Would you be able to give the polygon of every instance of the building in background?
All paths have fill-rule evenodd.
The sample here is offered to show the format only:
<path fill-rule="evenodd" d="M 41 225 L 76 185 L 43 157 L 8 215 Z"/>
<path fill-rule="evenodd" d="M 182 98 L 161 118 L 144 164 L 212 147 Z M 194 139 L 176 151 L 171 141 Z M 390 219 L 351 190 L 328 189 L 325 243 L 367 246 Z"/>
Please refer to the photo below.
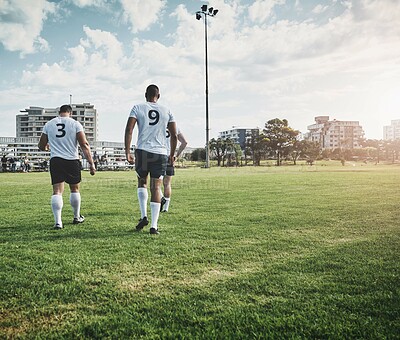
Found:
<path fill-rule="evenodd" d="M 364 132 L 358 121 L 349 121 L 329 120 L 329 116 L 317 116 L 315 119 L 315 124 L 308 126 L 308 133 L 305 134 L 305 139 L 311 141 L 320 143 L 322 149 L 339 149 L 337 148 L 351 149 L 360 148 L 360 142 L 364 137 Z"/>
<path fill-rule="evenodd" d="M 250 136 L 258 135 L 259 133 L 259 129 L 257 128 L 242 128 L 232 127 L 232 129 L 227 130 L 219 132 L 219 134 L 218 138 L 225 139 L 229 138 L 230 139 L 236 144 L 240 145 L 241 149 L 245 150 L 246 146 L 246 142 L 252 137 Z"/>
<path fill-rule="evenodd" d="M 391 125 L 383 127 L 383 139 L 386 140 L 395 140 L 400 139 L 400 119 L 396 120 L 392 120 L 391 122 Z"/>
<path fill-rule="evenodd" d="M 52 108 L 32 107 L 32 106 L 27 109 L 20 111 L 22 113 L 16 116 L 16 137 L 36 138 L 38 142 L 43 128 L 46 123 L 47 122 L 55 117 L 59 115 L 59 108 Z M 87 139 L 90 144 L 93 144 L 97 139 L 98 132 L 97 125 L 97 110 L 89 103 L 84 103 L 80 104 L 71 104 L 73 111 L 72 118 L 80 122 L 84 128 Z"/>

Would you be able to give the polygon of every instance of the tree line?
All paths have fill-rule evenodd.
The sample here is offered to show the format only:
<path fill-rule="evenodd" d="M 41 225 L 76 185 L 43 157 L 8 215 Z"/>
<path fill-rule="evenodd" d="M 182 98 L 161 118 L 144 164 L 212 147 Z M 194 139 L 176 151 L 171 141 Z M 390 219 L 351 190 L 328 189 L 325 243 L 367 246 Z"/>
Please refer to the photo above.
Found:
<path fill-rule="evenodd" d="M 210 158 L 216 160 L 218 166 L 230 166 L 247 165 L 251 163 L 255 166 L 259 166 L 262 160 L 274 160 L 276 165 L 280 166 L 285 162 L 290 162 L 296 165 L 298 160 L 303 160 L 312 165 L 316 160 L 325 159 L 329 159 L 340 160 L 344 166 L 345 161 L 358 160 L 366 162 L 371 161 L 377 163 L 384 161 L 393 163 L 399 160 L 400 150 L 400 140 L 391 141 L 364 139 L 358 141 L 361 148 L 349 148 L 344 147 L 333 149 L 323 149 L 319 143 L 300 139 L 300 131 L 294 129 L 289 126 L 288 120 L 275 118 L 266 122 L 264 128 L 261 132 L 253 131 L 246 136 L 246 141 L 243 150 L 239 145 L 229 138 L 214 138 L 209 141 L 210 149 Z M 205 161 L 205 148 L 200 148 L 193 151 L 191 155 L 191 161 Z"/>

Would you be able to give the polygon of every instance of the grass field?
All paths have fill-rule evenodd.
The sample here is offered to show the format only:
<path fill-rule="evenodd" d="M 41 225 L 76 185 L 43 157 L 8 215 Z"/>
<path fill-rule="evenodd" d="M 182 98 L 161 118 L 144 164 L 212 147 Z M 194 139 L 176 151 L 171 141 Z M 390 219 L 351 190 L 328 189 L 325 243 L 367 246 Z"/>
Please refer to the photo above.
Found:
<path fill-rule="evenodd" d="M 64 192 L 63 231 L 52 230 L 53 220 L 50 205 L 51 186 L 48 173 L 0 174 L 0 338 L 20 338 L 55 339 L 65 338 L 164 339 L 400 339 L 400 166 L 319 166 L 311 167 L 302 166 L 220 169 L 179 169 L 173 183 L 174 189 L 170 212 L 159 217 L 160 236 L 150 236 L 147 231 L 134 234 L 133 229 L 139 217 L 134 172 L 98 172 L 94 178 L 83 172 L 82 193 L 82 212 L 87 219 L 83 225 L 72 225 L 72 212 L 68 200 L 69 195 Z"/>

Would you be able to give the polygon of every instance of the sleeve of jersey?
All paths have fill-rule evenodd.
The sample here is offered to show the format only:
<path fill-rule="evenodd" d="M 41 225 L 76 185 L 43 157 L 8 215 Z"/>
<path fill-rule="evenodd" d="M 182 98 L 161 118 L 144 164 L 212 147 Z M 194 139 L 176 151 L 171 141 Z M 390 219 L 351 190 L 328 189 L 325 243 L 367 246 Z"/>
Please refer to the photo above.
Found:
<path fill-rule="evenodd" d="M 82 131 L 84 131 L 82 124 L 80 122 L 76 121 L 76 133 L 78 133 Z"/>
<path fill-rule="evenodd" d="M 138 109 L 136 105 L 131 109 L 131 111 L 129 117 L 133 117 L 133 118 L 137 119 L 137 109 Z"/>
<path fill-rule="evenodd" d="M 172 113 L 169 111 L 169 121 L 167 122 L 175 122 L 175 119 Z"/>
<path fill-rule="evenodd" d="M 48 125 L 47 123 L 46 123 L 43 128 L 42 133 L 48 135 L 47 129 Z"/>

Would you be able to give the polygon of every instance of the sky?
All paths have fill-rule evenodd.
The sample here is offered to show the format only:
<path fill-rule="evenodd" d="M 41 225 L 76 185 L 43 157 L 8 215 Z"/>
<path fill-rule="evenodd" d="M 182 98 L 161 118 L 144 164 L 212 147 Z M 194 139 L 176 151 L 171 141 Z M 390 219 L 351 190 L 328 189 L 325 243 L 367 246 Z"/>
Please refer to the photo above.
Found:
<path fill-rule="evenodd" d="M 98 113 L 98 140 L 122 142 L 127 118 L 133 105 L 144 101 L 145 88 L 152 83 L 159 85 L 161 96 L 159 102 L 170 109 L 191 147 L 203 147 L 205 143 L 205 19 L 196 20 L 196 13 L 204 3 L 219 10 L 215 17 L 208 17 L 209 107 L 210 138 L 217 138 L 219 132 L 235 127 L 262 128 L 269 119 L 287 119 L 291 127 L 304 133 L 318 115 L 328 115 L 331 119 L 359 121 L 368 139 L 383 139 L 383 126 L 400 117 L 400 0 L 214 0 L 210 1 L 188 0 L 67 0 L 56 1 L 36 0 L 0 0 L 0 136 L 15 136 L 15 116 L 30 106 L 54 108 L 69 103 L 71 94 L 73 103 L 93 103 Z"/>

